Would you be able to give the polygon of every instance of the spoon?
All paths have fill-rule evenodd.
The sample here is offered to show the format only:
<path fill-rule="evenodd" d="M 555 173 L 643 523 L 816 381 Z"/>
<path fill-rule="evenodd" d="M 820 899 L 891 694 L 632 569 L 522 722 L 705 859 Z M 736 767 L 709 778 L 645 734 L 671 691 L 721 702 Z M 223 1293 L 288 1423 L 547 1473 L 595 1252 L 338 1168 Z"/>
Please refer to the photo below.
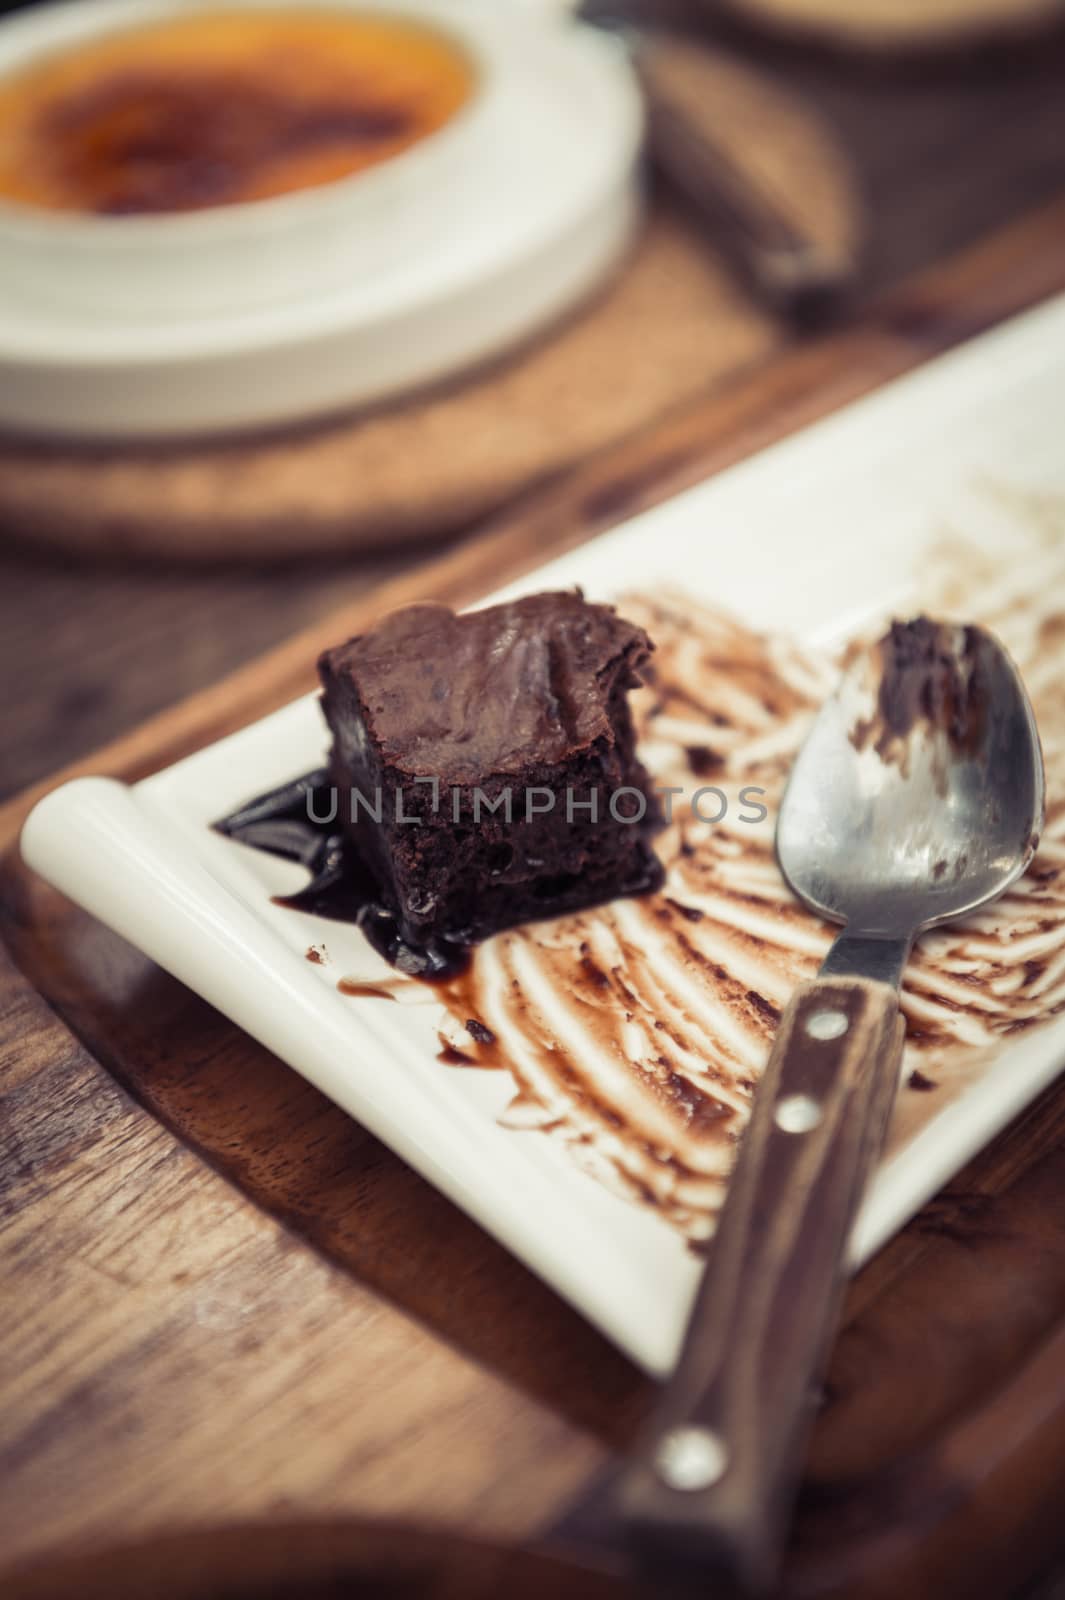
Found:
<path fill-rule="evenodd" d="M 927 929 L 983 907 L 1019 879 L 1034 853 L 1043 818 L 1043 768 L 1037 729 L 1025 689 L 1007 653 L 989 632 L 921 619 L 893 626 L 872 655 L 862 653 L 819 714 L 793 768 L 779 814 L 776 838 L 778 860 L 789 885 L 809 909 L 843 927 L 815 979 L 800 986 L 784 1013 L 740 1149 L 676 1371 L 627 1463 L 614 1473 L 595 1512 L 623 1525 L 640 1566 L 657 1578 L 711 1575 L 743 1593 L 762 1593 L 775 1581 L 817 1387 L 838 1312 L 851 1224 L 882 1147 L 897 1081 L 904 1034 L 897 989 L 914 939 Z"/>

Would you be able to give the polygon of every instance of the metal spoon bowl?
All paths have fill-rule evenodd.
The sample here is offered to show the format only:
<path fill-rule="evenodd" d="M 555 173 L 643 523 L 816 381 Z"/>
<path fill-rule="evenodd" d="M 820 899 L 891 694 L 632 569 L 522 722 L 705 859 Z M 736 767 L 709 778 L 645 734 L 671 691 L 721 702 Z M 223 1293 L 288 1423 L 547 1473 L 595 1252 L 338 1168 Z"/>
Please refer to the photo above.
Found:
<path fill-rule="evenodd" d="M 904 939 L 948 919 L 971 913 L 1006 890 L 1024 872 L 1034 852 L 1043 820 L 1045 778 L 1033 710 L 1015 665 L 999 642 L 983 628 L 948 629 L 971 661 L 970 674 L 980 700 L 980 736 L 963 747 L 945 727 L 920 719 L 888 760 L 870 743 L 856 748 L 855 733 L 877 716 L 867 660 L 856 661 L 818 716 L 793 767 L 781 808 L 776 838 L 778 860 L 789 885 L 805 903 L 831 921 L 846 923 L 851 936 Z"/>

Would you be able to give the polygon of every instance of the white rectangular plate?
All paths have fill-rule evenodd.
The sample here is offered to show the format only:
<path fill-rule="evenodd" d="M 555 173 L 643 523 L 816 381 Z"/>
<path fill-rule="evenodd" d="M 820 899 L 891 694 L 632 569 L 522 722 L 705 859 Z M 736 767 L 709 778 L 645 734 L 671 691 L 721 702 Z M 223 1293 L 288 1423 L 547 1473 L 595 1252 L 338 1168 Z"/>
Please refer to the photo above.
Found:
<path fill-rule="evenodd" d="M 314 698 L 309 696 L 133 787 L 93 778 L 66 785 L 40 802 L 22 833 L 22 853 L 35 870 L 186 983 L 299 1071 L 462 1206 L 648 1370 L 665 1373 L 673 1363 L 699 1266 L 681 1236 L 652 1211 L 630 1204 L 578 1169 L 555 1140 L 497 1124 L 513 1088 L 506 1073 L 448 1069 L 437 1058 L 439 1009 L 338 994 L 337 976 L 376 970 L 359 932 L 276 908 L 269 897 L 301 885 L 301 869 L 221 839 L 207 825 L 249 797 L 321 762 L 327 743 Z M 1065 303 L 1047 304 L 529 575 L 506 593 L 577 584 L 598 600 L 629 590 L 676 585 L 762 629 L 783 629 L 815 645 L 919 599 L 921 552 L 952 528 L 1008 558 L 1015 527 L 988 481 L 1065 506 L 1065 462 L 1060 429 Z M 883 1166 L 863 1208 L 852 1246 L 856 1260 L 866 1258 L 1054 1076 L 1065 1060 L 1065 1019 L 1057 1019 L 1012 1042 Z M 304 953 L 316 941 L 328 945 L 330 965 L 313 965 Z"/>

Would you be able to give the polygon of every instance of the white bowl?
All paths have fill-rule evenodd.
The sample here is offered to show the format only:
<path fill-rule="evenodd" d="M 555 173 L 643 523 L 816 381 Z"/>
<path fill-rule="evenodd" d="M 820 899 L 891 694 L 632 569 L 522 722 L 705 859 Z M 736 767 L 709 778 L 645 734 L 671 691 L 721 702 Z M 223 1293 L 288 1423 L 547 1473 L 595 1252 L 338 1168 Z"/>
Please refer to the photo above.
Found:
<path fill-rule="evenodd" d="M 319 0 L 323 8 L 385 13 L 428 24 L 453 39 L 474 66 L 475 86 L 469 101 L 441 128 L 395 156 L 352 177 L 268 199 L 179 214 L 109 217 L 51 211 L 0 200 L 0 291 L 40 306 L 138 318 L 197 316 L 295 300 L 384 272 L 429 244 L 444 215 L 472 204 L 478 180 L 478 156 L 514 67 L 507 18 L 483 0 Z M 152 22 L 212 8 L 201 0 L 66 0 L 22 13 L 0 24 L 0 75 L 19 70 L 40 58 Z M 226 0 L 226 8 L 294 10 L 292 0 Z"/>
<path fill-rule="evenodd" d="M 642 98 L 626 53 L 601 32 L 503 0 L 387 0 L 387 9 L 430 20 L 442 16 L 482 63 L 481 94 L 465 118 L 365 175 L 276 200 L 164 218 L 70 220 L 7 209 L 0 218 L 0 427 L 83 438 L 145 438 L 274 425 L 389 398 L 488 357 L 529 335 L 593 288 L 629 245 L 640 214 L 639 156 L 643 129 Z M 24 19 L 98 15 L 162 14 L 160 0 L 80 0 Z M 0 69 L 8 31 L 25 23 L 0 24 Z"/>

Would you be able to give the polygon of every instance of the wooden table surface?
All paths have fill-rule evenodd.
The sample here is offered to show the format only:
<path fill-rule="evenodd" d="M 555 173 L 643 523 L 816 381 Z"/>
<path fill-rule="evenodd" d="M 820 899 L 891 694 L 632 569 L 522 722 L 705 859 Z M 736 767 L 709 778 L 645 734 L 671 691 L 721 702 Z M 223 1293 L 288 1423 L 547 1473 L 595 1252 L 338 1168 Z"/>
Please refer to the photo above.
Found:
<path fill-rule="evenodd" d="M 183 1516 L 204 1520 L 266 1511 L 282 1523 L 308 1494 L 306 1462 L 314 1461 L 316 1507 L 348 1509 L 356 1477 L 361 1510 L 384 1514 L 422 1500 L 435 1520 L 513 1539 L 542 1521 L 545 1506 L 529 1502 L 525 1489 L 539 1462 L 551 1460 L 551 1500 L 560 1503 L 629 1426 L 638 1407 L 628 1366 L 572 1315 L 559 1319 L 551 1296 L 492 1247 L 450 1286 L 445 1335 L 375 1293 L 373 1275 L 407 1280 L 409 1267 L 382 1259 L 364 1284 L 318 1255 L 290 1247 L 284 1223 L 254 1207 L 131 1100 L 9 966 L 0 989 L 0 1072 L 9 1116 L 10 1194 L 46 1196 L 46 1232 L 12 1223 L 5 1240 L 9 1265 L 33 1264 L 36 1293 L 6 1330 L 5 1360 L 25 1391 L 56 1380 L 50 1352 L 61 1322 L 71 1367 L 92 1375 L 34 1403 L 34 1425 L 4 1444 L 4 1554 L 31 1556 L 88 1530 L 102 1540 L 109 1522 L 128 1535 L 151 1526 L 176 1473 L 184 1474 Z M 84 570 L 10 554 L 0 563 L 0 647 L 6 684 L 3 789 L 13 792 L 181 697 L 417 559 L 406 555 L 300 571 L 183 573 Z M 858 151 L 874 211 L 872 279 L 878 287 L 952 250 L 1065 187 L 1065 93 L 1061 59 L 1009 78 L 841 79 L 839 72 L 809 62 L 791 70 L 837 119 Z M 158 1387 L 150 1416 L 125 1386 L 123 1367 L 93 1366 L 91 1344 L 119 1324 L 137 1328 L 139 1371 Z M 20 1093 L 43 1075 L 88 1135 L 80 1158 L 51 1126 L 18 1122 Z M 339 1395 L 323 1364 L 338 1345 L 351 1351 L 350 1403 L 366 1418 L 356 1451 L 349 1430 L 332 1429 Z M 540 1305 L 552 1334 L 533 1362 L 504 1343 L 507 1331 L 536 1321 Z M 303 1397 L 299 1434 L 271 1430 L 262 1419 L 296 1381 Z M 185 1294 L 186 1318 L 177 1341 L 156 1345 L 159 1305 Z M 92 1469 L 69 1456 L 68 1440 L 91 1441 L 102 1477 L 89 1513 L 80 1496 Z M 242 1418 L 257 1440 L 238 1480 L 223 1468 Z M 262 1297 L 235 1299 L 228 1285 L 262 1260 Z M 350 1150 L 329 1148 L 330 1162 L 380 1160 L 353 1127 Z M 522 1296 L 523 1317 L 501 1323 L 490 1314 L 500 1293 Z M 195 1417 L 186 1416 L 182 1373 L 198 1372 Z M 108 1464 L 133 1458 L 139 1472 L 116 1474 L 109 1493 Z M 173 1197 L 186 1193 L 179 1232 L 169 1227 Z M 557 1373 L 567 1372 L 567 1408 L 559 1411 Z M 170 1003 L 162 991 L 143 995 L 144 1006 Z M 65 1181 L 52 1192 L 49 1175 L 61 1162 Z M 430 1272 L 433 1254 L 423 1242 L 418 1258 Z M 473 1330 L 492 1329 L 487 1348 Z M 84 1349 L 76 1334 L 84 1305 Z"/>

